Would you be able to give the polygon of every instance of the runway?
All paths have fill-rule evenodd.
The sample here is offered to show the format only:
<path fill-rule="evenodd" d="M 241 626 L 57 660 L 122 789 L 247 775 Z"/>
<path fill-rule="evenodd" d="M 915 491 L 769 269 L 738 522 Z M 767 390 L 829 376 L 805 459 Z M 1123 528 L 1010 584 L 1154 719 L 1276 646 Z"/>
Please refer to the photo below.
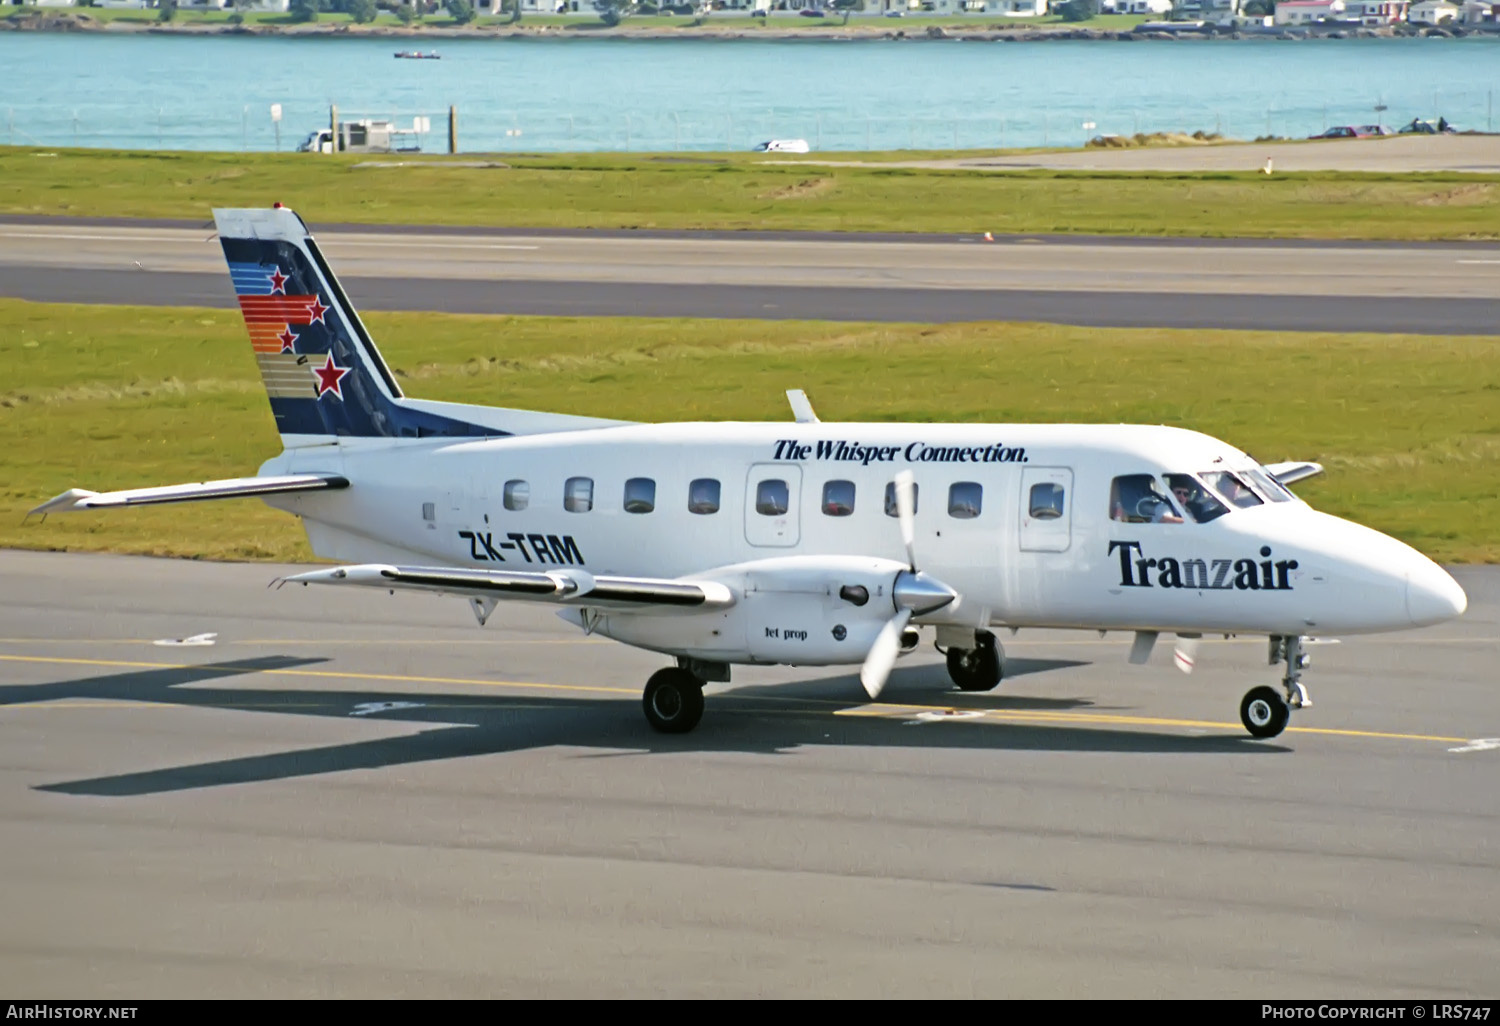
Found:
<path fill-rule="evenodd" d="M 320 231 L 313 230 L 357 306 L 370 309 L 557 315 L 689 316 L 934 322 L 1016 320 L 1107 326 L 1494 334 L 1500 287 L 1500 245 L 1334 243 L 1008 237 L 988 243 L 976 237 L 799 238 L 771 233 L 738 238 L 721 233 L 602 233 L 416 229 Z M 43 301 L 232 306 L 235 300 L 211 226 L 67 222 L 33 219 L 0 223 L 0 295 Z"/>
<path fill-rule="evenodd" d="M 544 609 L 503 609 L 480 629 L 461 600 L 266 588 L 282 567 L 0 551 L 0 991 L 29 999 L 161 997 L 613 997 L 1463 999 L 1492 997 L 1500 946 L 1500 813 L 1493 788 L 1500 751 L 1500 568 L 1458 568 L 1471 608 L 1461 620 L 1437 628 L 1315 646 L 1306 680 L 1315 700 L 1277 740 L 1253 742 L 1236 720 L 1240 694 L 1274 678 L 1260 639 L 1204 640 L 1196 674 L 1180 676 L 1163 650 L 1144 668 L 1127 664 L 1128 636 L 1029 631 L 1005 640 L 1011 674 L 994 693 L 952 692 L 930 646 L 902 660 L 879 704 L 868 703 L 854 675 L 816 669 L 736 669 L 732 684 L 711 685 L 703 724 L 682 738 L 652 734 L 640 711 L 640 687 L 661 658 L 579 634 Z"/>

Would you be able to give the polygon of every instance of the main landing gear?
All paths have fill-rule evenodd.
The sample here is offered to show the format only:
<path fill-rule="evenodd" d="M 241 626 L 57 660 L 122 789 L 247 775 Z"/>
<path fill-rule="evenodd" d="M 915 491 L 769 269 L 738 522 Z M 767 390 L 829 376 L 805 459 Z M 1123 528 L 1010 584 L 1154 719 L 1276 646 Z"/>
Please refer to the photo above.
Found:
<path fill-rule="evenodd" d="M 1003 677 L 1003 652 L 994 634 L 988 631 L 974 631 L 974 647 L 970 648 L 949 647 L 946 653 L 948 671 L 951 679 L 958 688 L 965 691 L 988 691 L 996 687 Z"/>
<path fill-rule="evenodd" d="M 685 733 L 692 730 L 701 719 L 704 710 L 703 681 L 687 669 L 679 667 L 668 667 L 657 671 L 649 678 L 643 694 L 643 705 L 647 720 L 655 730 L 665 733 Z"/>
<path fill-rule="evenodd" d="M 1292 710 L 1308 707 L 1313 703 L 1300 680 L 1302 670 L 1312 662 L 1302 650 L 1303 638 L 1299 636 L 1271 636 L 1268 664 L 1273 665 L 1285 660 L 1287 668 L 1282 681 L 1285 699 L 1271 687 L 1261 686 L 1251 689 L 1242 700 L 1240 710 L 1242 722 L 1252 736 L 1263 739 L 1278 736 L 1286 728 Z"/>

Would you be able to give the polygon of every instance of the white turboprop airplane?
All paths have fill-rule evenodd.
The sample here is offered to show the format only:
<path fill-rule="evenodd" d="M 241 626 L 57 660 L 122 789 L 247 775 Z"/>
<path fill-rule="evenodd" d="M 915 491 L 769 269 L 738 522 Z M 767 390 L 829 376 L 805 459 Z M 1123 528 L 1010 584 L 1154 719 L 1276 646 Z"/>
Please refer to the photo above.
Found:
<path fill-rule="evenodd" d="M 1005 671 L 995 628 L 1066 628 L 1135 632 L 1130 662 L 1145 663 L 1159 634 L 1175 634 L 1177 666 L 1190 673 L 1202 634 L 1266 635 L 1272 664 L 1285 664 L 1281 690 L 1254 686 L 1241 701 L 1241 721 L 1255 738 L 1275 737 L 1309 700 L 1301 679 L 1307 636 L 1382 632 L 1434 624 L 1464 613 L 1467 596 L 1444 570 L 1407 544 L 1311 508 L 1285 487 L 1322 469 L 1311 462 L 1264 466 L 1222 441 L 1180 428 L 1129 425 L 821 423 L 800 391 L 789 392 L 795 422 L 642 424 L 405 398 L 300 217 L 279 206 L 215 211 L 216 225 L 285 449 L 250 478 L 101 493 L 72 489 L 38 507 L 38 514 L 252 495 L 301 518 L 316 555 L 352 564 L 297 574 L 286 581 L 424 591 L 467 598 L 481 626 L 502 599 L 550 603 L 582 630 L 676 658 L 644 685 L 644 715 L 657 731 L 686 732 L 701 720 L 704 682 L 729 680 L 730 664 L 857 665 L 870 698 L 878 697 L 898 655 L 918 644 L 918 627 L 931 627 L 954 684 L 967 692 L 994 689 Z"/>

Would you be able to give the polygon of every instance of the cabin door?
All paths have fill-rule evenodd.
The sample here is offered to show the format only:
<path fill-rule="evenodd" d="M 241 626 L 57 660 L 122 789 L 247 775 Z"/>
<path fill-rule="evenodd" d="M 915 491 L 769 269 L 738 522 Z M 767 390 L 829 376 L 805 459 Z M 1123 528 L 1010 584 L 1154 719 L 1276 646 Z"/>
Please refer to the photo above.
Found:
<path fill-rule="evenodd" d="M 1020 547 L 1021 551 L 1062 552 L 1069 548 L 1071 541 L 1072 472 L 1069 468 L 1047 467 L 1025 467 L 1022 473 L 1020 524 Z"/>
<path fill-rule="evenodd" d="M 745 536 L 750 545 L 765 547 L 792 547 L 799 543 L 801 467 L 795 464 L 777 463 L 752 464 L 747 477 L 745 509 Z"/>

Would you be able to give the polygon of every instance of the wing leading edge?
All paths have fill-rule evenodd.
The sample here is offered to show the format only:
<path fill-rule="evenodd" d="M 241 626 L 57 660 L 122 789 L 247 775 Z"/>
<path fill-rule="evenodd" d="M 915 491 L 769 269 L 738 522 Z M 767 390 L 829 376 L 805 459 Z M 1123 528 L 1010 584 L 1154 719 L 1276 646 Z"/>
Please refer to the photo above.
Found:
<path fill-rule="evenodd" d="M 736 601 L 729 587 L 717 582 L 592 575 L 574 568 L 546 572 L 496 571 L 481 569 L 360 564 L 312 571 L 279 579 L 273 583 L 329 584 L 423 591 L 443 595 L 456 595 L 487 603 L 505 599 L 550 602 L 591 607 L 664 612 L 678 610 L 694 612 L 731 606 Z"/>
<path fill-rule="evenodd" d="M 99 493 L 76 488 L 65 491 L 30 511 L 29 515 L 79 511 L 91 509 L 146 505 L 298 492 L 341 489 L 349 487 L 349 481 L 339 474 L 298 474 L 291 475 L 229 479 Z"/>

